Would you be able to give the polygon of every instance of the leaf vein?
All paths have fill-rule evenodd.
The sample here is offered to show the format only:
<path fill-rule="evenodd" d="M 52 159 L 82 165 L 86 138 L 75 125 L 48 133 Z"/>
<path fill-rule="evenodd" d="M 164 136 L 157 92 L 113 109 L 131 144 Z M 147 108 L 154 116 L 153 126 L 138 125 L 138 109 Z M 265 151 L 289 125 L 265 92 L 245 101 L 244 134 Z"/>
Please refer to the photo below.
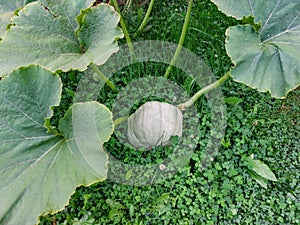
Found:
<path fill-rule="evenodd" d="M 38 162 L 50 152 L 54 149 L 60 144 L 64 141 L 66 140 L 63 139 L 61 140 L 55 144 L 55 145 L 50 148 L 45 152 L 36 160 L 34 164 L 31 165 L 32 169 L 37 163 L 38 165 Z"/>
<path fill-rule="evenodd" d="M 26 138 L 26 136 L 21 133 L 13 128 L 9 126 L 7 125 L 9 124 L 1 123 L 2 127 L 4 127 L 12 131 L 22 137 Z M 1 140 L 1 142 L 4 141 L 6 140 Z"/>
<path fill-rule="evenodd" d="M 287 29 L 290 29 L 292 25 L 293 25 L 300 15 L 300 11 L 295 17 L 291 23 L 288 27 Z M 296 27 L 300 27 L 298 26 L 300 25 L 296 26 Z M 293 27 L 293 29 L 294 29 L 294 28 Z"/>
<path fill-rule="evenodd" d="M 254 11 L 253 7 L 252 2 L 253 1 L 249 0 L 248 1 L 251 11 L 251 12 L 254 17 Z"/>
<path fill-rule="evenodd" d="M 60 153 L 63 147 L 63 144 L 58 150 L 53 159 L 47 171 L 47 172 L 44 177 L 43 182 L 44 184 L 46 182 L 48 175 L 51 169 L 55 163 L 57 158 L 58 158 L 58 156 Z"/>
<path fill-rule="evenodd" d="M 21 138 L 9 139 L 1 140 L 1 142 L 4 141 L 2 142 L 7 142 L 22 141 L 31 140 L 42 139 L 52 137 L 50 136 L 42 136 L 34 137 L 30 137 L 22 136 L 25 138 Z"/>
<path fill-rule="evenodd" d="M 267 19 L 260 32 L 261 33 L 263 33 L 263 31 L 266 27 L 267 26 L 269 21 L 272 17 L 277 9 L 277 8 L 279 5 L 281 1 L 282 0 L 278 0 L 278 2 L 276 4 L 274 8 Z"/>
<path fill-rule="evenodd" d="M 39 123 L 39 122 L 35 120 L 31 117 L 25 112 L 24 112 L 20 109 L 14 104 L 6 99 L 5 99 L 0 96 L 1 99 L 10 105 L 19 112 L 34 123 L 38 125 L 39 126 L 43 126 L 43 125 Z"/>

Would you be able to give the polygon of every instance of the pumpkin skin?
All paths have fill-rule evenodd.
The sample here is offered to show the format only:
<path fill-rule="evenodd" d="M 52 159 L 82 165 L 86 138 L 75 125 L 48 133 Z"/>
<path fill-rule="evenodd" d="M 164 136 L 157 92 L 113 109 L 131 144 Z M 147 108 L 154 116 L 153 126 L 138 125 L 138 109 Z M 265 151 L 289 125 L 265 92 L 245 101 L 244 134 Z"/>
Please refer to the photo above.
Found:
<path fill-rule="evenodd" d="M 182 136 L 182 130 L 183 116 L 181 111 L 177 107 L 167 103 L 155 101 L 151 101 L 146 103 L 136 110 L 137 111 L 128 118 L 128 125 L 127 134 L 128 140 L 135 148 L 139 148 L 144 147 L 148 149 L 152 147 L 161 145 L 164 146 L 169 145 L 171 136 Z"/>

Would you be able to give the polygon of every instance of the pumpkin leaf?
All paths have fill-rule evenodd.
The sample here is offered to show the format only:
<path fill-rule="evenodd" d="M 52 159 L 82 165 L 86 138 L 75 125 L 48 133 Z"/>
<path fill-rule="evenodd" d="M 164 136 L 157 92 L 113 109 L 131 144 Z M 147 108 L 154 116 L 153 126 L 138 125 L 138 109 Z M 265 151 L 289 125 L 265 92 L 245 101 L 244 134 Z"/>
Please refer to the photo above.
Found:
<path fill-rule="evenodd" d="M 252 25 L 241 25 L 228 28 L 226 32 L 226 50 L 232 61 L 236 65 L 231 69 L 231 74 L 234 80 L 245 84 L 262 92 L 270 91 L 273 98 L 285 98 L 288 92 L 300 85 L 300 1 L 290 0 L 285 1 L 275 0 L 262 0 L 258 1 L 250 0 L 212 0 L 219 8 L 223 12 L 229 16 L 239 19 L 243 19 L 244 17 L 253 16 L 255 23 L 261 24 L 258 32 Z"/>
<path fill-rule="evenodd" d="M 62 0 L 64 1 L 58 0 L 39 0 L 41 4 L 47 8 L 47 10 L 50 10 L 53 15 L 62 17 L 68 20 L 69 25 L 73 28 L 74 32 L 78 29 L 78 25 L 79 25 L 76 20 L 76 17 L 80 14 L 80 10 L 90 8 L 95 0 L 77 1 L 79 0 Z"/>
<path fill-rule="evenodd" d="M 0 82 L 0 189 L 0 224 L 37 224 L 39 214 L 53 213 L 63 208 L 68 202 L 69 197 L 78 185 L 89 185 L 94 182 L 105 180 L 107 171 L 107 156 L 102 147 L 102 143 L 108 140 L 113 130 L 112 115 L 106 107 L 96 102 L 76 103 L 68 110 L 65 116 L 59 123 L 59 134 L 48 133 L 45 124 L 53 114 L 52 107 L 59 104 L 62 85 L 59 77 L 40 67 L 33 66 L 19 68 L 3 78 Z M 94 130 L 87 127 L 92 124 L 96 128 L 98 137 L 94 140 Z M 75 131 L 81 127 L 85 129 Z M 88 136 L 90 141 L 86 141 Z"/>
<path fill-rule="evenodd" d="M 7 25 L 9 25 L 11 17 L 13 16 L 15 11 L 21 8 L 26 4 L 34 1 L 14 0 L 6 1 L 8 0 L 0 0 L 0 41 L 3 36 L 6 30 Z"/>
<path fill-rule="evenodd" d="M 100 4 L 95 7 L 88 7 L 94 1 L 78 0 L 41 0 L 27 5 L 19 11 L 17 15 L 12 18 L 11 25 L 0 44 L 0 58 L 1 76 L 20 66 L 26 66 L 32 64 L 36 64 L 41 65 L 54 72 L 58 70 L 66 71 L 73 69 L 84 71 L 91 62 L 99 65 L 105 63 L 112 53 L 118 50 L 117 45 L 115 40 L 122 37 L 122 32 L 117 26 L 119 20 L 119 16 L 110 5 Z"/>

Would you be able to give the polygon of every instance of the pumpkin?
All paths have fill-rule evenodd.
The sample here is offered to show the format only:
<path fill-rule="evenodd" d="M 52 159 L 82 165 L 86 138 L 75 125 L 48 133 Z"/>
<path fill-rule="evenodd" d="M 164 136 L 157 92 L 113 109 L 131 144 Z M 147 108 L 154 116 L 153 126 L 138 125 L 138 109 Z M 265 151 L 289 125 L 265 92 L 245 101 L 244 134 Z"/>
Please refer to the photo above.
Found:
<path fill-rule="evenodd" d="M 160 145 L 165 146 L 169 144 L 171 136 L 182 136 L 182 128 L 183 116 L 181 111 L 177 107 L 167 103 L 155 101 L 151 101 L 146 103 L 136 110 L 128 119 L 128 124 L 127 135 L 129 143 L 135 147 L 138 148 L 144 147 L 148 149 L 149 148 Z"/>

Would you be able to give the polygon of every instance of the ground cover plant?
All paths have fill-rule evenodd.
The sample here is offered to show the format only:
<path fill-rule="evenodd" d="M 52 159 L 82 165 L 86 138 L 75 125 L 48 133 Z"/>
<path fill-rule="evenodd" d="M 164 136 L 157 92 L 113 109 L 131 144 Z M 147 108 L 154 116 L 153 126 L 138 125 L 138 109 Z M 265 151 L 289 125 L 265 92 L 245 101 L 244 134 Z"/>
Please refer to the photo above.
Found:
<path fill-rule="evenodd" d="M 125 68 L 108 81 L 97 69 L 97 65 L 105 63 L 116 49 L 115 39 L 123 37 L 117 26 L 118 17 L 111 7 L 100 5 L 90 8 L 93 2 L 78 1 L 77 11 L 71 10 L 67 1 L 40 1 L 28 5 L 16 16 L 0 44 L 2 77 L 1 84 L 2 101 L 1 106 L 1 170 L 1 200 L 1 223 L 18 222 L 32 224 L 40 213 L 54 212 L 63 207 L 75 187 L 79 185 L 87 185 L 106 178 L 106 155 L 101 146 L 110 137 L 113 127 L 112 116 L 108 110 L 117 94 L 111 91 L 113 84 L 126 85 L 141 75 L 133 75 L 134 71 L 152 76 L 161 76 L 169 66 L 152 63 L 146 65 L 138 64 Z M 224 87 L 225 101 L 228 106 L 228 122 L 226 134 L 222 142 L 222 151 L 208 169 L 203 171 L 197 150 L 192 156 L 188 165 L 163 183 L 150 186 L 133 188 L 108 182 L 98 183 L 88 188 L 79 187 L 66 209 L 59 214 L 42 218 L 41 223 L 89 224 L 216 224 L 246 223 L 251 224 L 297 224 L 299 220 L 299 143 L 295 139 L 298 135 L 299 89 L 292 92 L 284 102 L 272 98 L 267 94 L 257 93 L 244 86 L 240 86 L 230 81 Z M 286 16 L 286 11 L 276 11 L 277 7 L 281 9 L 287 5 L 269 5 L 269 18 L 260 17 L 262 6 L 254 6 L 251 13 L 249 9 L 228 11 L 228 4 L 233 6 L 234 0 L 219 6 L 225 12 L 238 18 L 251 14 L 257 19 L 248 18 L 249 25 L 238 25 L 227 30 L 227 51 L 235 65 L 231 70 L 232 77 L 262 91 L 271 91 L 273 96 L 282 98 L 299 84 L 299 64 L 297 56 L 297 38 L 299 3 L 277 29 L 272 14 Z M 194 3 L 195 13 L 191 19 L 190 32 L 185 41 L 186 45 L 201 55 L 219 77 L 226 73 L 231 63 L 224 51 L 224 33 L 227 26 L 246 23 L 225 17 L 208 1 Z M 143 39 L 150 34 L 156 38 L 176 42 L 181 31 L 173 20 L 184 21 L 185 0 L 184 1 L 154 4 L 153 14 L 145 33 L 138 34 L 136 39 Z M 95 70 L 110 86 L 103 89 L 98 100 L 108 107 L 96 102 L 76 103 L 69 109 L 79 80 L 84 73 L 69 70 L 86 70 L 86 68 Z M 130 151 L 119 143 L 114 135 L 104 148 L 125 162 L 147 164 L 162 160 L 165 149 L 158 149 L 150 154 Z M 57 26 L 51 26 L 50 31 L 60 32 L 61 26 L 86 6 L 67 31 L 68 37 L 80 46 L 65 44 L 65 36 L 59 41 L 43 32 L 37 33 L 35 27 L 45 28 L 40 24 L 29 15 L 38 13 L 41 17 Z M 204 99 L 199 99 L 197 104 L 201 125 L 197 145 L 204 148 L 207 143 L 199 140 L 206 139 L 205 130 L 211 128 L 208 106 Z M 103 47 L 103 39 L 94 38 L 92 30 L 101 33 L 102 27 L 92 21 L 99 15 L 105 15 L 114 25 L 111 33 L 107 32 L 106 47 Z M 182 84 L 191 96 L 198 93 L 199 86 L 190 82 L 184 83 L 185 74 L 173 67 L 170 78 Z M 251 158 L 252 153 L 256 159 L 268 162 L 269 167 L 275 172 L 279 182 L 272 184 L 272 189 L 261 189 L 252 181 L 250 174 L 265 188 L 267 180 L 262 178 L 274 179 L 273 174 L 266 176 L 267 167 Z M 85 118 L 94 117 L 88 114 L 91 108 L 96 111 L 100 141 L 90 133 L 86 134 L 91 124 Z M 49 41 L 43 46 L 43 42 L 35 41 L 31 43 L 19 41 L 19 29 L 26 24 L 23 36 L 29 39 L 35 34 L 36 40 L 43 39 Z M 255 79 L 246 79 L 239 74 L 250 76 L 261 71 L 266 76 L 261 83 Z M 50 107 L 58 105 L 62 89 L 64 105 L 56 109 L 54 119 Z M 210 26 L 218 28 L 212 33 L 200 18 L 213 18 Z M 136 17 L 131 20 L 124 15 L 126 21 L 134 23 L 143 11 L 139 10 L 128 11 Z M 44 168 L 44 176 L 39 176 L 41 170 L 28 173 L 24 169 L 29 165 L 36 169 Z M 155 26 L 169 25 L 172 21 L 172 26 L 159 35 Z M 244 54 L 237 56 L 235 44 L 244 45 Z M 163 22 L 159 15 L 163 8 L 170 17 Z M 281 80 L 285 74 L 293 74 L 283 86 Z M 70 122 L 75 113 L 80 122 L 74 125 Z M 46 48 L 54 42 L 59 47 L 52 51 Z M 32 196 L 41 190 L 40 202 Z M 60 78 L 49 71 L 58 73 L 62 77 L 64 86 L 63 91 Z M 81 138 L 80 147 L 73 137 L 77 134 Z M 264 167 L 261 175 L 253 163 Z M 57 187 L 69 189 L 51 194 Z M 249 62 L 250 58 L 256 59 L 263 56 L 263 60 Z M 24 208 L 32 212 L 36 209 L 31 218 Z M 12 46 L 18 46 L 15 52 L 9 51 Z M 282 117 L 271 111 L 286 113 Z M 36 207 L 32 208 L 27 205 L 34 201 Z M 18 189 L 21 182 L 27 189 Z M 103 9 L 109 13 L 95 14 Z M 93 52 L 105 52 L 100 57 Z M 268 72 L 276 79 L 268 79 Z M 131 178 L 129 172 L 124 179 Z M 55 182 L 55 189 L 43 187 L 51 187 Z M 40 53 L 41 44 L 45 51 Z M 73 15 L 65 16 L 65 11 Z M 103 159 L 102 163 L 94 158 Z M 236 192 L 230 193 L 234 187 Z M 258 62 L 254 68 L 253 62 Z M 31 155 L 33 149 L 36 155 Z M 249 43 L 243 38 L 250 39 Z M 31 106 L 35 103 L 36 109 Z"/>

